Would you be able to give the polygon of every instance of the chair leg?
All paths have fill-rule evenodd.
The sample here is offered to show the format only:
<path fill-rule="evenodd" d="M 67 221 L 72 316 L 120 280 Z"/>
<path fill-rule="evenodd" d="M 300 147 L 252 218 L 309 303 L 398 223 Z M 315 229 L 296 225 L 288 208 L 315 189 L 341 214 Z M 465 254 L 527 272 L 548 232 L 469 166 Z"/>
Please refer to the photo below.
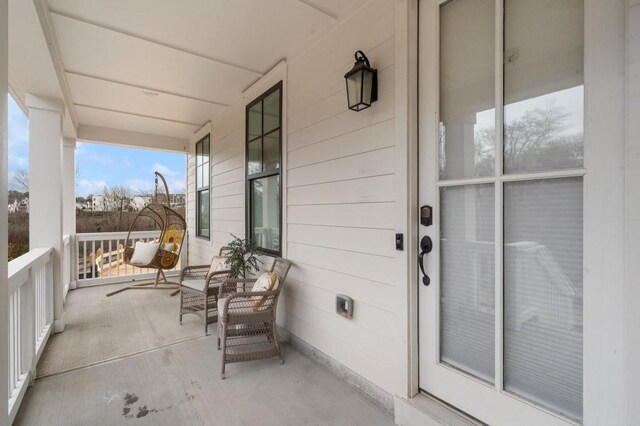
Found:
<path fill-rule="evenodd" d="M 272 327 L 272 339 L 278 353 L 280 364 L 283 365 L 284 363 L 284 357 L 283 359 L 282 351 L 279 344 L 276 329 L 276 324 L 274 320 Z"/>
<path fill-rule="evenodd" d="M 221 379 L 225 379 L 225 366 L 226 356 L 225 358 L 226 350 L 226 337 L 227 331 L 226 329 L 227 325 L 226 323 L 222 323 L 222 337 L 221 335 L 222 343 L 222 351 L 221 364 L 222 362 L 221 369 Z"/>
<path fill-rule="evenodd" d="M 184 292 L 180 291 L 180 305 L 179 310 L 180 308 L 179 315 L 179 324 L 182 325 L 183 316 L 182 311 L 183 313 L 183 301 L 184 303 L 183 293 Z"/>
<path fill-rule="evenodd" d="M 205 293 L 204 304 L 204 312 L 205 332 L 205 336 L 209 335 L 208 334 L 208 309 L 207 296 Z"/>

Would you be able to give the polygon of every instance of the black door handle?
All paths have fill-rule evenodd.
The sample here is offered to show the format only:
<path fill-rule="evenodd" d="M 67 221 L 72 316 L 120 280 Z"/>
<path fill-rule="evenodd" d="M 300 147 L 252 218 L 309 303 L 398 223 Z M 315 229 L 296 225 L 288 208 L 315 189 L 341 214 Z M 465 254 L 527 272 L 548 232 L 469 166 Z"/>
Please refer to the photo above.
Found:
<path fill-rule="evenodd" d="M 428 286 L 430 283 L 430 279 L 425 271 L 423 262 L 424 260 L 424 255 L 430 253 L 432 250 L 433 246 L 431 238 L 428 236 L 424 236 L 420 243 L 421 252 L 419 255 L 419 266 L 421 271 L 423 275 L 422 281 L 424 286 Z"/>

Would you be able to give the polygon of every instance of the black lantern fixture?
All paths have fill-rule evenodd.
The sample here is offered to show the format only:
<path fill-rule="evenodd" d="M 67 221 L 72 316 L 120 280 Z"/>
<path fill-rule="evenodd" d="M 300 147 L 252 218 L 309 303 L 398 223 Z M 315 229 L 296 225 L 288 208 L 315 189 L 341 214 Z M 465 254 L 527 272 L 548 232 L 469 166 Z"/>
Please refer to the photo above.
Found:
<path fill-rule="evenodd" d="M 373 102 L 377 101 L 377 70 L 372 68 L 367 57 L 362 51 L 359 50 L 354 54 L 356 61 L 352 69 L 345 74 L 349 110 L 360 111 L 369 107 Z"/>

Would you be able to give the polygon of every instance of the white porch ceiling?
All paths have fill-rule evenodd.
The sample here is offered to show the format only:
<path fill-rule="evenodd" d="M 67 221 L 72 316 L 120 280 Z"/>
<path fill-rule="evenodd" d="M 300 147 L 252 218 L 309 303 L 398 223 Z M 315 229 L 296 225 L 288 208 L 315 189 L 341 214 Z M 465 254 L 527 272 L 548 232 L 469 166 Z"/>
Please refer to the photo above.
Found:
<path fill-rule="evenodd" d="M 81 126 L 92 126 L 187 139 L 207 121 L 218 116 L 241 96 L 242 92 L 283 59 L 291 59 L 316 37 L 333 24 L 349 9 L 365 0 L 193 0 L 187 2 L 168 0 L 90 0 L 12 0 L 15 9 L 44 9 L 56 39 L 60 72 L 68 86 L 73 110 Z M 35 64 L 17 64 L 12 80 L 20 93 L 37 92 L 59 97 L 61 92 L 48 72 L 48 81 L 41 79 L 33 58 L 29 60 Z M 18 38 L 24 23 L 33 31 L 34 14 L 15 21 L 13 32 Z M 30 55 L 42 62 L 43 52 L 41 48 Z M 22 61 L 19 55 L 12 55 L 11 61 Z M 44 29 L 35 21 L 41 37 Z M 46 51 L 46 59 L 53 60 Z"/>

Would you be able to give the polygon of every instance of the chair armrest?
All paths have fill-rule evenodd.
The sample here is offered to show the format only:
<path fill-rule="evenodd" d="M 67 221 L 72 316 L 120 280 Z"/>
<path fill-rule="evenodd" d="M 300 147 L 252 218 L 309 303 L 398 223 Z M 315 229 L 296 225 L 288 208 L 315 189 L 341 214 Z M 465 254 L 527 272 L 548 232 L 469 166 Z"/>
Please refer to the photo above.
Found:
<path fill-rule="evenodd" d="M 208 265 L 193 265 L 191 266 L 187 266 L 181 269 L 180 276 L 180 281 L 182 281 L 184 277 L 197 278 L 205 278 L 210 266 Z"/>
<path fill-rule="evenodd" d="M 271 300 L 276 298 L 280 290 L 272 290 L 270 291 L 259 291 L 255 292 L 251 291 L 245 292 L 239 292 L 229 295 L 224 302 L 223 311 L 223 315 L 227 316 L 231 311 L 232 315 L 234 310 L 238 310 L 242 311 L 242 315 L 245 315 L 251 312 L 246 312 L 247 309 L 251 309 L 254 313 L 263 312 L 270 307 L 273 303 L 267 303 Z M 263 303 L 259 309 L 256 309 L 256 303 L 259 297 L 264 299 Z"/>
<path fill-rule="evenodd" d="M 247 283 L 253 283 L 258 279 L 254 278 L 249 279 L 237 278 L 231 278 L 224 280 L 223 284 L 219 286 L 219 292 L 218 297 L 219 299 L 224 297 L 224 294 L 234 293 L 238 293 L 238 284 L 242 284 L 242 288 L 244 289 Z"/>
<path fill-rule="evenodd" d="M 218 286 L 224 282 L 226 282 L 231 277 L 230 272 L 229 270 L 222 270 L 212 273 L 207 279 L 207 286 L 213 285 Z"/>

